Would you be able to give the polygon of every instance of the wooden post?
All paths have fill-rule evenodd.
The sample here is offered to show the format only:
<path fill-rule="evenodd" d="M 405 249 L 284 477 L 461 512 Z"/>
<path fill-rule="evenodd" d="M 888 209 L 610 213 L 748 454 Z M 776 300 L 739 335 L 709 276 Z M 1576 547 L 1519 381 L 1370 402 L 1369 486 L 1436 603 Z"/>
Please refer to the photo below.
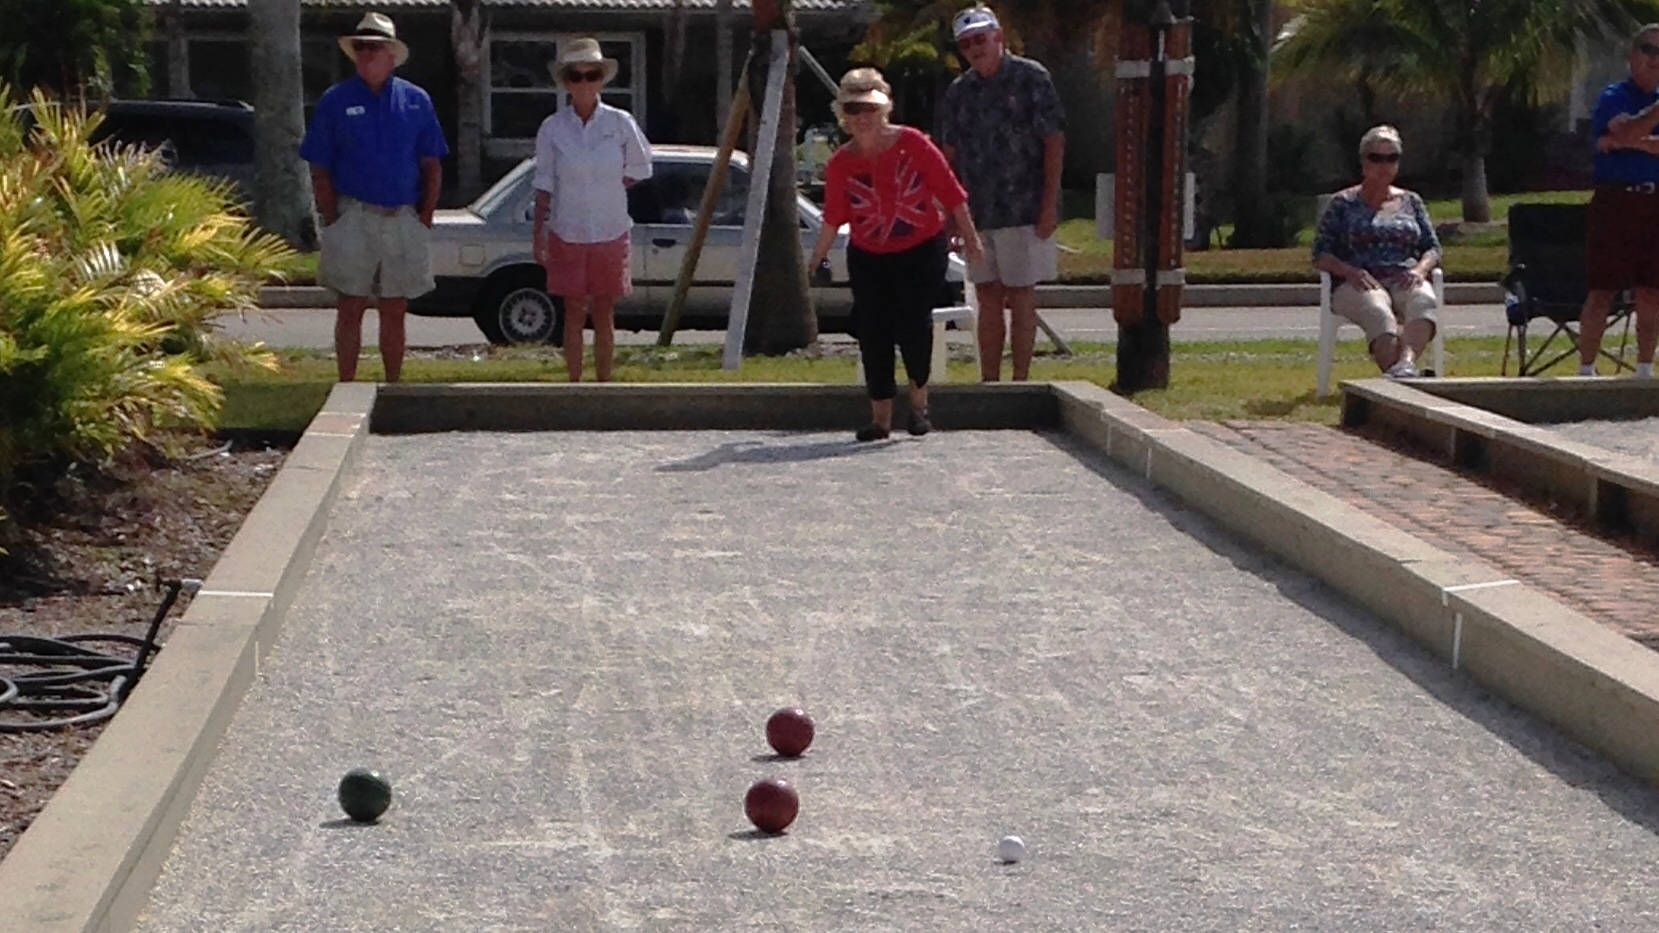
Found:
<path fill-rule="evenodd" d="M 1176 20 L 1165 0 L 1159 0 L 1145 22 L 1124 21 L 1116 73 L 1118 83 L 1114 263 L 1112 289 L 1114 317 L 1119 326 L 1116 391 L 1127 395 L 1143 389 L 1167 387 L 1169 380 L 1169 325 L 1179 319 L 1184 277 L 1182 262 L 1182 218 L 1187 97 L 1191 78 L 1190 19 Z"/>
<path fill-rule="evenodd" d="M 748 64 L 746 59 L 730 108 L 717 153 L 701 201 L 695 225 L 678 273 L 674 292 L 661 325 L 657 342 L 659 346 L 669 346 L 675 334 L 712 220 L 713 210 L 724 188 L 731 157 L 747 116 L 749 101 L 747 80 Z"/>

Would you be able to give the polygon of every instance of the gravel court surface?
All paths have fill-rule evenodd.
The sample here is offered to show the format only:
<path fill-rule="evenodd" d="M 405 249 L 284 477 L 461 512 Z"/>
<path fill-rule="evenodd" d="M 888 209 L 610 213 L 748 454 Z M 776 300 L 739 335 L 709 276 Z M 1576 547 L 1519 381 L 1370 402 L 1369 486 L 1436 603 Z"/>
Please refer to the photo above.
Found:
<path fill-rule="evenodd" d="M 1605 420 L 1555 423 L 1544 425 L 1574 441 L 1600 446 L 1606 449 L 1659 463 L 1659 418 Z"/>
<path fill-rule="evenodd" d="M 352 473 L 287 623 L 214 762 L 140 922 L 140 930 L 963 929 L 1650 929 L 1659 913 L 1659 797 L 1461 676 L 1310 579 L 1264 559 L 1064 435 L 955 431 L 862 446 L 839 434 L 656 432 L 374 436 Z M 377 827 L 341 824 L 333 784 L 352 765 L 381 767 L 397 787 L 393 808 Z M 767 774 L 789 778 L 802 793 L 802 815 L 782 838 L 751 833 L 740 808 L 748 783 Z M 799 703 L 817 718 L 819 738 L 801 761 L 769 761 L 761 727 L 774 707 Z M 1004 832 L 1024 836 L 1031 855 L 1017 866 L 996 863 L 993 847 Z"/>

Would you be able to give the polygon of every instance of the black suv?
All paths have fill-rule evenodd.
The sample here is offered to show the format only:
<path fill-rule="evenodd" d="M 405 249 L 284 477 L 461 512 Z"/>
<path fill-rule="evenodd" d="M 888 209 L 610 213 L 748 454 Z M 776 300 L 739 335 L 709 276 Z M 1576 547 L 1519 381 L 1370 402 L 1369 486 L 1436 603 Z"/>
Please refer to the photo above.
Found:
<path fill-rule="evenodd" d="M 253 196 L 255 145 L 252 107 L 246 102 L 186 99 L 142 100 L 112 100 L 94 137 L 94 141 L 110 140 L 162 149 L 173 168 L 181 172 L 230 179 L 244 199 Z"/>

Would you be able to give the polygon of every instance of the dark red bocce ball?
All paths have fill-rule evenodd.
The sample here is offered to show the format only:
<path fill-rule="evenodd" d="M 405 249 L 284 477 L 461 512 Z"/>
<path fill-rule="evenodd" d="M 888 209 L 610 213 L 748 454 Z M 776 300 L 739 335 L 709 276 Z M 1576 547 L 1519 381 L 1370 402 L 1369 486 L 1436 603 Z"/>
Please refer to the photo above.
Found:
<path fill-rule="evenodd" d="M 772 714 L 766 722 L 766 736 L 769 743 L 780 755 L 787 757 L 798 757 L 808 748 L 813 740 L 815 731 L 812 719 L 801 708 L 782 708 Z"/>
<path fill-rule="evenodd" d="M 796 818 L 799 807 L 798 795 L 788 782 L 780 779 L 768 778 L 755 782 L 745 796 L 745 813 L 750 820 L 759 830 L 774 834 L 782 833 Z"/>

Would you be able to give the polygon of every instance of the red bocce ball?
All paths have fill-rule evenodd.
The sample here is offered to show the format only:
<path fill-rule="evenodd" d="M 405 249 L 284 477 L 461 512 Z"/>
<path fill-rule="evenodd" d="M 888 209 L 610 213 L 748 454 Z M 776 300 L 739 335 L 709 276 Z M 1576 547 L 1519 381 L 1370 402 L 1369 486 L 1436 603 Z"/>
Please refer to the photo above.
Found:
<path fill-rule="evenodd" d="M 766 722 L 766 738 L 778 754 L 787 757 L 798 757 L 808 748 L 813 740 L 815 731 L 812 719 L 801 708 L 782 708 L 773 713 Z"/>
<path fill-rule="evenodd" d="M 780 779 L 769 778 L 758 781 L 749 788 L 744 801 L 746 815 L 757 828 L 767 833 L 780 834 L 793 822 L 797 815 L 799 807 L 798 795 L 788 782 Z"/>

